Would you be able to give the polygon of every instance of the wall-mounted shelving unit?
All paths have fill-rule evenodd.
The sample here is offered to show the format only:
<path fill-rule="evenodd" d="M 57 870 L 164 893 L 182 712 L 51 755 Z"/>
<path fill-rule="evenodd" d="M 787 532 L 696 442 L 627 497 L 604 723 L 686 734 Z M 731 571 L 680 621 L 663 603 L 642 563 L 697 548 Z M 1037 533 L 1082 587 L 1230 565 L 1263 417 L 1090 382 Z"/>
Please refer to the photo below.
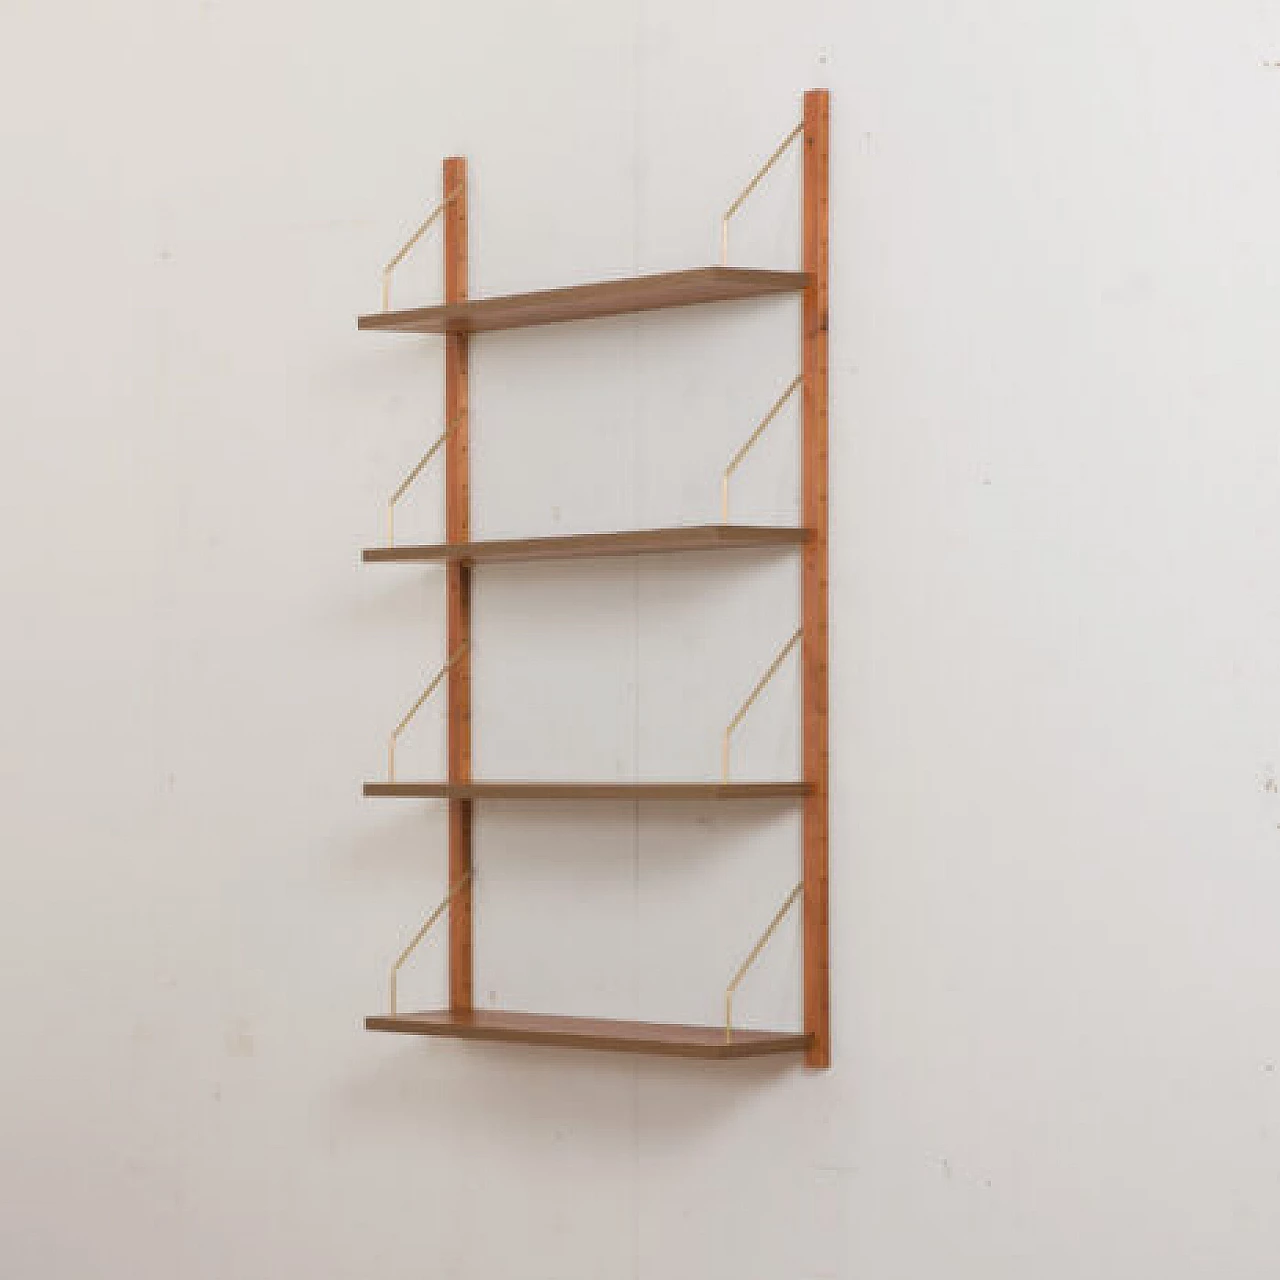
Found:
<path fill-rule="evenodd" d="M 446 572 L 448 661 L 392 732 L 386 781 L 365 783 L 365 796 L 440 799 L 449 805 L 449 893 L 397 958 L 390 975 L 390 1012 L 365 1019 L 368 1029 L 410 1034 L 716 1059 L 798 1052 L 814 1068 L 830 1065 L 828 933 L 828 185 L 829 101 L 825 89 L 805 93 L 802 119 L 729 207 L 722 220 L 723 265 L 477 300 L 469 299 L 466 159 L 452 156 L 444 162 L 443 200 L 384 269 L 383 311 L 359 318 L 359 329 L 445 336 L 445 430 L 393 495 L 388 508 L 388 543 L 362 553 L 369 563 L 443 563 Z M 797 547 L 800 560 L 800 626 L 724 731 L 724 776 L 718 782 L 530 782 L 473 779 L 471 740 L 471 574 L 486 563 L 698 552 L 784 546 Z M 511 800 L 767 801 L 802 805 L 802 879 L 727 985 L 723 1025 L 694 1026 L 475 1009 L 473 995 L 473 807 L 477 802 Z M 498 330 L 790 293 L 801 295 L 802 371 L 725 470 L 724 522 L 718 525 L 482 541 L 470 537 L 468 360 L 471 335 Z M 796 388 L 801 390 L 802 499 L 800 527 L 734 525 L 727 522 L 727 477 Z M 735 784 L 728 776 L 730 734 L 791 649 L 798 646 L 801 666 L 802 779 Z M 801 272 L 728 267 L 728 222 L 788 146 L 798 141 L 802 148 L 802 268 Z M 732 1025 L 732 996 L 753 962 L 796 900 L 802 908 L 803 1027 L 796 1031 L 744 1030 Z M 398 780 L 395 775 L 395 743 L 431 694 L 443 684 L 447 693 L 448 777 L 440 781 Z M 403 1014 L 397 1006 L 396 977 L 434 924 L 448 918 L 449 1003 L 447 1009 Z M 394 506 L 439 451 L 444 451 L 446 541 L 437 545 L 399 546 L 394 541 Z M 443 219 L 445 279 L 443 305 L 393 311 L 389 299 L 392 273 L 434 222 Z"/>

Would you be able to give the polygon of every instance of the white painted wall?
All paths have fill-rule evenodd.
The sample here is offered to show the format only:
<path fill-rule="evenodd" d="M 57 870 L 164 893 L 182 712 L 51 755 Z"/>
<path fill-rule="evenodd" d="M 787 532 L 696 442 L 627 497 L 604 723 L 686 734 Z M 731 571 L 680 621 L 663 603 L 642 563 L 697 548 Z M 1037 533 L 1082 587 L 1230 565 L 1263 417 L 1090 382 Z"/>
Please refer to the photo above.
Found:
<path fill-rule="evenodd" d="M 269 1276 L 563 1280 L 1274 1278 L 1280 1251 L 1280 486 L 1277 244 L 1280 6 L 1275 0 L 919 0 L 315 5 L 293 0 L 54 5 L 8 0 L 0 15 L 3 657 L 0 673 L 0 1273 L 15 1280 L 256 1280 Z M 429 805 L 362 802 L 386 729 L 443 655 L 438 574 L 358 566 L 387 490 L 439 427 L 439 345 L 355 334 L 354 314 L 375 304 L 378 264 L 438 194 L 441 155 L 472 158 L 474 289 L 488 293 L 710 261 L 720 208 L 796 117 L 802 89 L 833 89 L 834 1070 L 682 1064 L 368 1037 L 359 1019 L 381 1005 L 385 961 L 443 889 L 443 817 Z M 794 565 L 761 559 L 486 571 L 477 589 L 478 767 L 491 776 L 710 777 L 719 726 L 793 623 Z M 723 981 L 796 873 L 795 825 L 779 813 L 487 808 L 480 819 L 479 992 L 485 1001 L 550 1010 L 715 1019 Z M 476 345 L 476 530 L 495 534 L 700 520 L 714 513 L 721 462 L 795 368 L 795 303 L 495 336 Z M 783 419 L 734 492 L 739 516 L 782 520 L 794 511 L 794 422 Z M 794 262 L 794 169 L 763 194 L 734 236 L 740 262 Z M 787 676 L 742 733 L 743 777 L 795 767 L 794 678 Z M 797 1018 L 795 932 L 773 947 L 741 1001 L 750 1022 Z M 405 532 L 440 530 L 438 477 L 406 516 Z M 442 756 L 438 713 L 405 754 L 424 773 Z M 397 289 L 400 298 L 436 296 L 434 250 Z M 442 988 L 438 949 L 405 986 L 424 1003 Z"/>

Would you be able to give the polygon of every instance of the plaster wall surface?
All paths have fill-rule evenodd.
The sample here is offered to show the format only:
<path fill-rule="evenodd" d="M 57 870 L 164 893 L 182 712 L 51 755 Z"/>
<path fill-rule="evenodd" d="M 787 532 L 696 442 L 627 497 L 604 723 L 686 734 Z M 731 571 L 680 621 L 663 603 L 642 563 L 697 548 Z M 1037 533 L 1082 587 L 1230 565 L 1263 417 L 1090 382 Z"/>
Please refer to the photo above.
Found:
<path fill-rule="evenodd" d="M 299 0 L 7 4 L 0 11 L 0 417 L 7 445 L 0 506 L 0 1273 L 15 1280 L 259 1280 L 263 1277 L 496 1280 L 1274 1279 L 1280 1254 L 1280 483 L 1277 241 L 1280 7 L 1271 0 L 860 0 L 302 4 Z M 384 1001 L 385 965 L 444 890 L 444 812 L 431 804 L 362 801 L 358 785 L 382 768 L 384 735 L 444 657 L 442 576 L 434 569 L 359 566 L 390 489 L 442 427 L 439 341 L 355 333 L 354 315 L 377 306 L 379 266 L 439 195 L 441 156 L 470 157 L 472 292 L 506 292 L 714 261 L 720 210 L 797 118 L 802 90 L 832 89 L 832 884 L 834 1068 L 822 1074 L 779 1063 L 697 1064 L 370 1037 L 359 1024 Z M 721 727 L 796 622 L 798 574 L 790 553 L 486 569 L 476 581 L 476 773 L 544 779 L 713 778 Z M 797 823 L 786 808 L 500 804 L 478 816 L 478 1001 L 567 1013 L 715 1021 L 726 978 L 798 875 Z M 715 519 L 721 466 L 797 369 L 798 304 L 783 300 L 495 335 L 473 344 L 474 531 L 495 537 Z M 737 519 L 796 517 L 796 420 L 784 413 L 733 484 Z M 797 767 L 796 674 L 788 666 L 737 737 L 738 777 L 791 776 Z M 797 171 L 790 158 L 733 226 L 735 262 L 795 266 Z M 798 1021 L 798 937 L 789 923 L 741 994 L 743 1021 L 765 1027 Z M 442 767 L 442 707 L 432 707 L 401 753 L 405 776 Z M 441 479 L 430 474 L 400 521 L 405 538 L 441 533 Z M 439 296 L 437 241 L 395 280 L 398 302 Z M 444 993 L 439 944 L 404 981 L 405 1003 L 434 1004 Z"/>

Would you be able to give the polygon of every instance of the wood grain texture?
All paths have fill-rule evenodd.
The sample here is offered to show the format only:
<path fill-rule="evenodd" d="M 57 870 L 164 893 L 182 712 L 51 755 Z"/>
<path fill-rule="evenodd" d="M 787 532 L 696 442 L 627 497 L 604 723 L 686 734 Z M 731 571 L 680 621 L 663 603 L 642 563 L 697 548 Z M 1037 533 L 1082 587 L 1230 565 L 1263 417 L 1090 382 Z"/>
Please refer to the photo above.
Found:
<path fill-rule="evenodd" d="M 447 654 L 460 654 L 449 670 L 447 685 L 447 770 L 451 783 L 464 784 L 470 780 L 472 755 L 471 724 L 471 568 L 464 562 L 452 561 L 446 569 L 447 617 Z M 470 537 L 469 404 L 469 340 L 464 333 L 449 333 L 445 345 L 445 422 L 453 428 L 445 450 L 446 537 L 450 542 L 466 543 Z M 466 158 L 449 156 L 444 162 L 443 191 L 457 193 L 446 207 L 444 227 L 444 292 L 447 305 L 463 305 L 468 295 L 468 214 Z M 473 885 L 468 878 L 449 906 L 449 991 L 451 1007 L 460 1012 L 473 1006 Z M 473 816 L 470 798 L 459 796 L 449 804 L 449 883 L 453 886 L 469 876 L 473 866 Z"/>
<path fill-rule="evenodd" d="M 796 527 L 711 525 L 674 528 L 578 534 L 528 538 L 369 548 L 361 554 L 365 563 L 459 562 L 469 564 L 631 556 L 630 555 L 782 547 L 802 544 L 808 537 L 807 531 Z"/>
<path fill-rule="evenodd" d="M 811 280 L 802 297 L 802 363 L 804 376 L 802 414 L 802 523 L 812 534 L 803 551 L 801 580 L 802 650 L 802 774 L 809 788 L 802 815 L 803 923 L 802 931 L 804 1027 L 811 1037 L 805 1064 L 821 1068 L 830 1066 L 829 865 L 829 730 L 828 495 L 829 402 L 828 398 L 829 252 L 829 95 L 825 89 L 805 93 L 803 123 L 803 269 Z"/>
<path fill-rule="evenodd" d="M 682 801 L 799 799 L 808 795 L 809 787 L 805 782 L 693 783 L 678 782 L 638 783 L 577 782 L 567 783 L 508 781 L 469 782 L 429 781 L 365 782 L 362 793 L 368 798 L 407 798 L 460 800 L 671 800 Z"/>
<path fill-rule="evenodd" d="M 506 1042 L 520 1044 L 716 1060 L 728 1060 L 805 1051 L 810 1039 L 804 1032 L 735 1030 L 727 1041 L 724 1028 L 486 1010 L 441 1010 L 394 1015 L 378 1015 L 365 1018 L 365 1029 L 419 1035 Z"/>
<path fill-rule="evenodd" d="M 477 300 L 461 303 L 447 297 L 445 305 L 377 313 L 359 317 L 358 326 L 361 330 L 461 334 L 540 325 L 714 302 L 731 301 L 801 291 L 809 282 L 803 273 L 720 267 L 705 267 Z"/>

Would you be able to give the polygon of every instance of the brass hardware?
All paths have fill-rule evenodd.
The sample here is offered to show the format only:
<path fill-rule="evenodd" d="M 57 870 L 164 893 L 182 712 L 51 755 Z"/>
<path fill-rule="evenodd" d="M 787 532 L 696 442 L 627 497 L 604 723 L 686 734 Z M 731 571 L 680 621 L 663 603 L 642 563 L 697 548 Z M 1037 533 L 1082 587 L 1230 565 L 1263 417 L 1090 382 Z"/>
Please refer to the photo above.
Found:
<path fill-rule="evenodd" d="M 412 234 L 400 249 L 384 267 L 382 273 L 382 311 L 387 312 L 390 308 L 390 286 L 392 274 L 434 222 L 440 217 L 446 207 L 457 198 L 461 190 L 460 185 L 447 194 Z"/>
<path fill-rule="evenodd" d="M 724 470 L 721 485 L 721 523 L 727 523 L 729 511 L 729 482 L 731 476 L 803 380 L 803 374 L 797 374 L 793 380 L 756 427 L 745 443 L 740 447 Z"/>
<path fill-rule="evenodd" d="M 803 122 L 800 122 L 786 137 L 728 208 L 722 217 L 721 224 L 721 265 L 728 266 L 728 228 L 729 222 L 756 187 L 794 140 L 803 133 Z"/>
<path fill-rule="evenodd" d="M 397 740 L 423 705 L 440 684 L 468 647 L 465 641 L 454 652 L 441 669 L 440 669 L 390 735 L 388 743 L 388 782 L 395 782 L 395 752 Z"/>
<path fill-rule="evenodd" d="M 775 915 L 765 931 L 759 938 L 746 958 L 739 967 L 725 990 L 725 1043 L 732 1043 L 732 1006 L 734 994 L 743 979 L 777 929 L 786 914 L 801 894 L 804 881 L 800 881 L 793 889 Z"/>
<path fill-rule="evenodd" d="M 802 637 L 802 628 L 798 628 L 780 651 L 726 727 L 723 734 L 722 749 L 722 778 L 725 783 L 729 782 L 730 766 L 730 744 L 732 735 L 760 694 L 777 672 L 783 662 Z"/>
<path fill-rule="evenodd" d="M 395 542 L 394 523 L 395 506 L 422 472 L 430 461 L 455 432 L 463 415 L 458 415 L 449 424 L 444 431 L 430 447 L 389 499 L 387 519 L 388 546 L 393 546 Z"/>
<path fill-rule="evenodd" d="M 469 870 L 453 883 L 446 896 L 429 916 L 413 938 L 400 954 L 391 969 L 389 977 L 389 1006 L 390 1016 L 397 1016 L 397 980 L 399 971 L 407 961 L 462 888 L 472 879 L 473 873 Z"/>

